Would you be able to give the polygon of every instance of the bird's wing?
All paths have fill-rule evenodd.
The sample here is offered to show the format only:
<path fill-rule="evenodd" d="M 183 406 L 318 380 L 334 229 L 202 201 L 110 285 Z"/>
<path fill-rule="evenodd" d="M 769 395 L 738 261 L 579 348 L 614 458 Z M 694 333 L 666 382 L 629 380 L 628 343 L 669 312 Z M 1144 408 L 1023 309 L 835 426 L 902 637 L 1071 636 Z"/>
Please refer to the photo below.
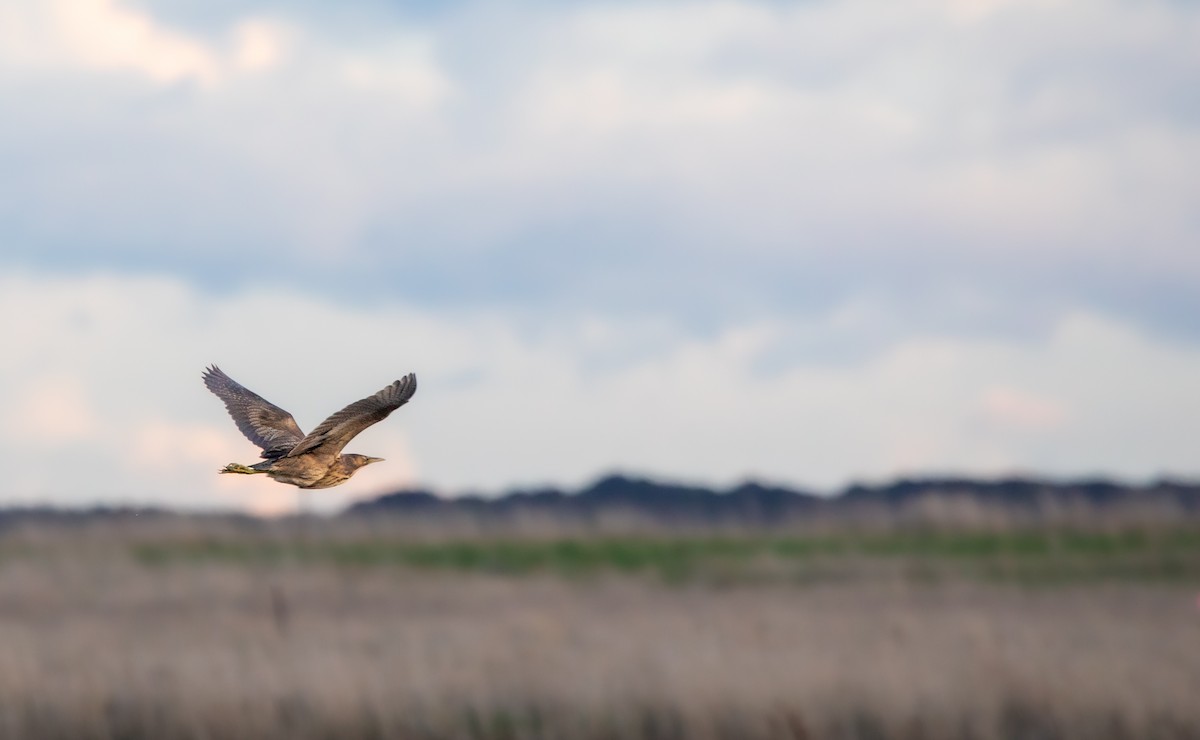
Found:
<path fill-rule="evenodd" d="M 269 402 L 236 382 L 214 365 L 204 371 L 203 379 L 205 386 L 222 400 L 238 428 L 248 439 L 263 450 L 262 457 L 270 459 L 282 457 L 303 439 L 304 435 L 291 414 Z"/>
<path fill-rule="evenodd" d="M 311 432 L 288 453 L 289 457 L 317 451 L 332 458 L 338 454 L 350 440 L 370 426 L 384 419 L 392 412 L 407 402 L 416 391 L 416 375 L 411 373 L 373 395 L 355 402 L 327 418 Z"/>

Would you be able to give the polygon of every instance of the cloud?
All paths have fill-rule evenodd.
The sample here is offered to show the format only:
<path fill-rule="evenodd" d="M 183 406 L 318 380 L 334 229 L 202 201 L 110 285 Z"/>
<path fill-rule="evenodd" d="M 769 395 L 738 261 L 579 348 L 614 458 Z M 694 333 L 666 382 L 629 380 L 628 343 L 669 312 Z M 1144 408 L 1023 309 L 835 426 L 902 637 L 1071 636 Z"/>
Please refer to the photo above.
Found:
<path fill-rule="evenodd" d="M 10 5 L 4 14 L 5 28 L 0 35 L 6 42 L 0 61 L 20 65 L 27 69 L 70 71 L 94 74 L 133 73 L 156 85 L 166 85 L 191 81 L 207 86 L 215 85 L 230 72 L 239 69 L 261 69 L 278 60 L 277 32 L 267 24 L 251 20 L 241 22 L 234 31 L 235 49 L 229 54 L 198 37 L 162 24 L 151 15 L 114 0 L 83 0 L 67 2 L 51 0 L 43 3 L 18 3 Z"/>
<path fill-rule="evenodd" d="M 79 378 L 67 375 L 58 375 L 32 379 L 14 395 L 12 409 L 5 420 L 4 428 L 5 436 L 10 440 L 29 439 L 52 446 L 93 438 L 100 430 L 89 400 L 85 394 L 84 386 Z"/>
<path fill-rule="evenodd" d="M 365 293 L 427 306 L 466 305 L 509 311 L 633 312 L 684 320 L 699 328 L 757 317 L 825 312 L 863 296 L 878 301 L 958 290 L 988 297 L 1028 296 L 969 322 L 971 331 L 1047 325 L 1078 306 L 1197 338 L 1195 282 L 1200 276 L 1190 194 L 1200 163 L 1199 117 L 1187 94 L 1200 80 L 1200 13 L 1185 4 L 1071 0 L 1051 3 L 912 0 L 887 6 L 861 0 L 783 5 L 751 2 L 609 3 L 496 7 L 472 1 L 409 16 L 373 3 L 327 10 L 270 3 L 200 12 L 162 4 L 88 0 L 99 32 L 80 40 L 65 17 L 32 2 L 14 5 L 2 50 L 0 152 L 11 165 L 0 184 L 7 263 L 53 269 L 138 269 L 175 274 L 213 289 L 252 286 L 260 279 L 356 301 Z M 912 330 L 938 330 L 925 313 L 912 312 Z"/>
<path fill-rule="evenodd" d="M 150 17 L 117 5 L 115 0 L 84 0 L 84 2 L 51 3 L 52 24 L 61 37 L 68 53 L 87 66 L 99 69 L 133 69 L 158 82 L 169 82 L 191 77 L 207 83 L 217 76 L 217 63 L 211 52 L 195 41 L 157 25 Z"/>
<path fill-rule="evenodd" d="M 1012 388 L 1000 386 L 986 389 L 980 399 L 981 409 L 986 418 L 997 423 L 1033 429 L 1050 428 L 1061 425 L 1067 417 L 1067 412 L 1062 404 L 1052 399 L 1043 398 Z"/>
<path fill-rule="evenodd" d="M 1109 0 L 738 2 L 511 4 L 244 4 L 22 0 L 0 6 L 0 284 L 0 371 L 0 417 L 16 454 L 41 461 L 13 479 L 14 491 L 60 498 L 91 494 L 201 503 L 252 490 L 262 482 L 211 476 L 220 416 L 192 377 L 209 361 L 274 394 L 308 424 L 409 368 L 422 374 L 421 397 L 396 425 L 363 436 L 394 461 L 368 472 L 459 488 L 545 480 L 575 482 L 615 465 L 723 481 L 753 473 L 830 487 L 850 477 L 949 467 L 1131 474 L 1187 469 L 1196 349 L 1200 344 L 1200 256 L 1192 195 L 1200 167 L 1200 115 L 1191 92 L 1200 82 L 1200 12 L 1190 4 Z M 62 478 L 49 462 L 67 453 L 106 474 Z M 157 444 L 174 434 L 196 452 L 168 470 Z M 219 457 L 254 454 L 237 439 Z M 314 352 L 313 326 L 335 346 Z M 25 436 L 17 417 L 36 420 Z"/>
<path fill-rule="evenodd" d="M 250 71 L 262 71 L 280 64 L 283 60 L 285 42 L 284 35 L 276 25 L 260 20 L 248 20 L 240 23 L 234 29 L 235 44 L 234 63 L 239 68 Z"/>
<path fill-rule="evenodd" d="M 1200 371 L 1200 350 L 1146 335 L 1109 317 L 1074 313 L 1037 342 L 915 335 L 884 349 L 831 365 L 780 351 L 802 336 L 785 322 L 752 321 L 702 338 L 670 324 L 644 328 L 637 320 L 551 316 L 523 325 L 482 312 L 432 312 L 399 303 L 354 309 L 288 291 L 258 290 L 213 297 L 170 278 L 60 277 L 28 274 L 0 279 L 0 332 L 8 338 L 0 405 L 16 409 L 39 386 L 87 421 L 47 413 L 41 434 L 27 434 L 5 413 L 0 464 L 23 471 L 3 494 L 9 500 L 93 501 L 98 499 L 275 510 L 293 505 L 294 491 L 266 480 L 215 474 L 228 461 L 251 462 L 257 454 L 198 380 L 203 366 L 216 361 L 239 381 L 292 412 L 304 429 L 409 370 L 417 372 L 422 386 L 413 402 L 354 441 L 350 448 L 389 459 L 338 489 L 312 494 L 313 504 L 326 510 L 371 493 L 423 482 L 450 491 L 492 491 L 516 484 L 577 484 L 613 468 L 728 484 L 749 476 L 831 488 L 855 479 L 930 472 L 1000 473 L 1024 469 L 1065 476 L 1101 473 L 1141 478 L 1167 473 L 1195 474 L 1192 441 L 1200 432 L 1200 398 L 1193 380 Z M 805 328 L 811 342 L 842 331 L 844 312 Z M 28 316 L 39 316 L 38 331 L 20 332 Z M 56 465 L 68 453 L 87 464 Z"/>

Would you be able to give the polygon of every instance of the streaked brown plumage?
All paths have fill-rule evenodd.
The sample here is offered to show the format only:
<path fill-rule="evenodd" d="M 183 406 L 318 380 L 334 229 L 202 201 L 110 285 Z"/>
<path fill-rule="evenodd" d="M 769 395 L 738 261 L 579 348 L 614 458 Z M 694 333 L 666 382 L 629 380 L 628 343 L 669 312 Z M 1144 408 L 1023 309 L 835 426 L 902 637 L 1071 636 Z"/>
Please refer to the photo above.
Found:
<path fill-rule="evenodd" d="M 341 450 L 359 433 L 383 419 L 410 399 L 416 391 L 416 377 L 411 373 L 375 394 L 355 402 L 329 417 L 307 435 L 300 430 L 292 415 L 242 386 L 214 365 L 203 373 L 204 384 L 222 400 L 238 428 L 249 440 L 262 449 L 263 462 L 250 466 L 231 463 L 218 472 L 248 474 L 263 473 L 278 481 L 307 489 L 328 488 L 345 482 L 360 468 L 383 459 L 354 454 L 341 454 Z"/>

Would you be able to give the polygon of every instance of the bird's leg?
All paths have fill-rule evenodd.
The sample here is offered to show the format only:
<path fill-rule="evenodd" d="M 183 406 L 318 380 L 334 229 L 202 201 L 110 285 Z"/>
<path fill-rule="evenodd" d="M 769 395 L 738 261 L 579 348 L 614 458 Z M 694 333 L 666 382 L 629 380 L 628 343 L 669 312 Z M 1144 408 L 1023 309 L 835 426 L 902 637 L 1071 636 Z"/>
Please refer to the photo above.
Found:
<path fill-rule="evenodd" d="M 237 463 L 230 463 L 218 472 L 224 474 L 228 473 L 247 474 L 265 473 L 266 471 L 259 470 Z"/>

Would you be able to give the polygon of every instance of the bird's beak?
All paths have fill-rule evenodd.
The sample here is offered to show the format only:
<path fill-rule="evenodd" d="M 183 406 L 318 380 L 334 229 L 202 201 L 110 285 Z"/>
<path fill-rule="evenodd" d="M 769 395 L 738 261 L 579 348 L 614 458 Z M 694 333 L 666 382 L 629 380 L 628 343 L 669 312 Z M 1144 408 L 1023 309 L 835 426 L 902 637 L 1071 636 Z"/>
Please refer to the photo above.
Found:
<path fill-rule="evenodd" d="M 374 457 L 369 457 L 368 456 L 367 461 L 368 464 L 373 463 L 384 461 L 384 458 Z"/>

